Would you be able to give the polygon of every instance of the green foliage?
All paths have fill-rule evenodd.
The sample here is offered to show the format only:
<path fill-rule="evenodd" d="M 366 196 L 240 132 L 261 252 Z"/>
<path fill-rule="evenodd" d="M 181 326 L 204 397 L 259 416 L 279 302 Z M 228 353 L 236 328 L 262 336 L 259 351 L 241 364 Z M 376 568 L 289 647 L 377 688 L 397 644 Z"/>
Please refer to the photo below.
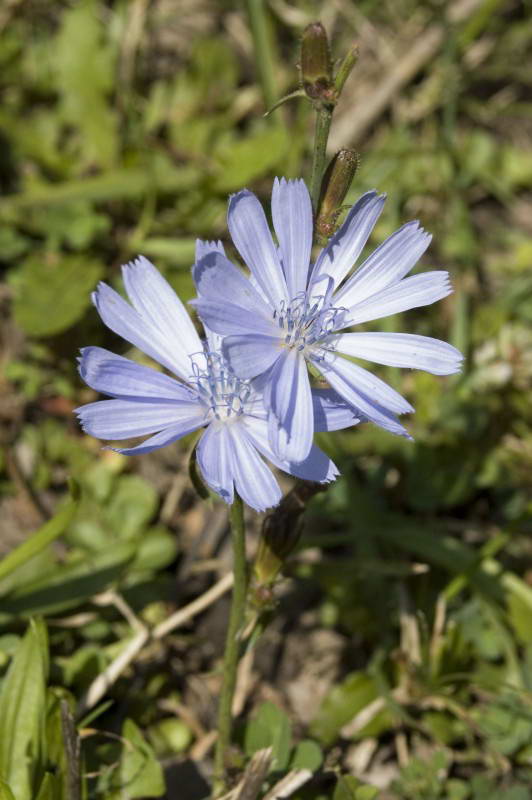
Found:
<path fill-rule="evenodd" d="M 10 788 L 4 781 L 0 779 L 0 800 L 16 800 Z"/>
<path fill-rule="evenodd" d="M 292 726 L 287 714 L 274 704 L 270 702 L 265 702 L 260 706 L 252 719 L 246 724 L 244 734 L 244 749 L 247 755 L 251 756 L 261 749 L 271 747 L 272 751 L 271 769 L 276 772 L 292 769 L 307 769 L 313 772 L 318 770 L 323 760 L 323 756 L 320 746 L 313 740 L 302 740 L 294 747 L 292 741 Z"/>
<path fill-rule="evenodd" d="M 57 254 L 41 254 L 28 257 L 12 277 L 11 285 L 15 294 L 14 309 L 15 320 L 26 333 L 35 336 L 51 336 L 65 331 L 80 319 L 90 303 L 90 295 L 102 273 L 101 267 L 97 264 L 81 257 L 59 258 Z"/>
<path fill-rule="evenodd" d="M 42 780 L 47 758 L 47 739 L 45 733 L 45 699 L 48 674 L 48 645 L 45 625 L 39 621 L 31 621 L 25 637 L 21 640 L 1 686 L 0 701 L 0 776 L 18 800 L 33 800 Z"/>
<path fill-rule="evenodd" d="M 79 490 L 77 485 L 73 483 L 71 488 L 72 498 L 55 517 L 46 524 L 30 538 L 0 561 L 0 581 L 33 558 L 64 532 L 72 520 L 77 510 Z"/>
<path fill-rule="evenodd" d="M 216 681 L 218 617 L 183 627 L 163 642 L 151 639 L 92 708 L 82 709 L 87 690 L 147 625 L 150 630 L 209 586 L 211 574 L 192 570 L 217 522 L 217 508 L 197 506 L 183 465 L 189 441 L 144 459 L 124 459 L 79 433 L 70 410 L 97 397 L 80 383 L 74 363 L 79 347 L 94 343 L 139 359 L 143 357 L 97 324 L 89 295 L 101 278 L 121 290 L 119 266 L 140 252 L 153 259 L 186 301 L 194 293 L 190 273 L 196 238 L 222 239 L 232 257 L 225 221 L 227 194 L 246 185 L 267 202 L 273 175 L 309 176 L 310 109 L 297 99 L 263 120 L 252 36 L 244 12 L 208 4 L 107 3 L 85 0 L 77 3 L 8 3 L 1 9 L 0 82 L 0 259 L 8 277 L 2 292 L 2 446 L 0 464 L 0 800 L 77 800 L 71 781 L 79 781 L 83 800 L 163 796 L 162 760 L 187 760 L 199 730 L 212 728 L 212 701 L 197 690 L 196 674 Z M 337 8 L 334 49 L 339 55 L 357 38 L 361 55 L 339 109 L 338 146 L 352 146 L 351 130 L 407 56 L 433 27 L 446 31 L 441 45 L 366 132 L 355 136 L 362 163 L 346 203 L 371 187 L 388 192 L 389 200 L 367 250 L 414 216 L 435 236 L 421 267 L 449 268 L 456 292 L 443 303 L 371 326 L 449 339 L 467 355 L 463 374 L 449 379 L 386 368 L 377 371 L 417 407 L 407 424 L 415 442 L 408 442 L 366 426 L 318 437 L 343 476 L 312 502 L 288 587 L 277 610 L 281 630 L 271 670 L 258 657 L 253 670 L 281 695 L 283 712 L 258 685 L 247 700 L 240 747 L 230 754 L 235 772 L 265 745 L 275 749 L 268 787 L 290 769 L 309 769 L 314 777 L 293 796 L 297 800 L 368 800 L 379 797 L 378 778 L 389 774 L 385 796 L 399 800 L 526 800 L 532 781 L 532 593 L 531 585 L 532 353 L 530 70 L 531 23 L 522 8 L 491 0 L 479 3 L 458 20 L 441 5 L 405 0 L 394 14 L 389 4 L 361 3 L 353 22 L 345 4 Z M 271 5 L 279 97 L 295 87 L 299 23 L 322 10 Z M 306 628 L 337 637 L 339 651 L 312 652 Z M 294 685 L 307 681 L 316 706 L 301 719 Z M 76 478 L 81 496 L 67 500 L 69 476 Z M 294 648 L 294 629 L 306 632 Z"/>
<path fill-rule="evenodd" d="M 339 776 L 333 795 L 333 800 L 374 800 L 378 795 L 378 789 L 374 787 L 363 785 L 359 780 L 352 776 L 347 775 L 345 776 Z"/>
<path fill-rule="evenodd" d="M 329 745 L 335 741 L 342 727 L 379 696 L 374 682 L 371 678 L 360 672 L 355 672 L 348 676 L 343 683 L 335 686 L 323 701 L 311 726 L 312 733 L 325 745 Z M 363 727 L 360 735 L 374 735 L 390 726 L 389 715 L 378 714 L 371 719 L 371 724 Z"/>
<path fill-rule="evenodd" d="M 160 797 L 164 792 L 164 781 L 161 767 L 156 759 L 152 749 L 143 738 L 140 731 L 133 721 L 128 719 L 124 723 L 122 730 L 123 744 L 119 765 L 113 773 L 109 794 L 105 795 L 110 800 L 132 800 L 136 798 Z"/>
<path fill-rule="evenodd" d="M 284 770 L 289 762 L 291 743 L 291 724 L 285 713 L 271 702 L 261 705 L 254 719 L 247 724 L 245 732 L 244 745 L 246 753 L 250 755 L 263 748 L 272 746 L 272 762 L 275 769 Z"/>
<path fill-rule="evenodd" d="M 66 123 L 74 124 L 79 130 L 79 149 L 83 162 L 107 165 L 113 163 L 117 145 L 117 121 L 115 113 L 109 108 L 108 99 L 114 84 L 115 52 L 111 42 L 107 39 L 102 21 L 98 19 L 98 4 L 92 0 L 85 0 L 63 13 L 61 28 L 54 43 L 54 64 L 60 96 L 59 117 Z"/>

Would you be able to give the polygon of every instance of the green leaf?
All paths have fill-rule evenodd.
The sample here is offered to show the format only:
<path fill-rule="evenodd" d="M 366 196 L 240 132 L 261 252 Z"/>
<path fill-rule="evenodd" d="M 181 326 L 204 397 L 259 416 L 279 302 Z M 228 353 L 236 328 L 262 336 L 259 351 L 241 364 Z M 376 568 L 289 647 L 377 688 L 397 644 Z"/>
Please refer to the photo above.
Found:
<path fill-rule="evenodd" d="M 73 563 L 58 567 L 50 573 L 12 593 L 2 604 L 2 611 L 11 614 L 51 613 L 75 607 L 119 580 L 129 562 L 134 558 L 136 547 L 134 542 L 118 542 L 109 550 L 92 555 L 86 554 Z"/>
<path fill-rule="evenodd" d="M 139 242 L 135 241 L 135 250 L 156 261 L 161 259 L 171 265 L 173 264 L 183 267 L 190 267 L 190 264 L 194 262 L 196 244 L 195 239 L 153 237 Z"/>
<path fill-rule="evenodd" d="M 220 173 L 216 182 L 216 189 L 221 192 L 226 192 L 238 189 L 266 173 L 279 163 L 288 150 L 289 140 L 285 129 L 281 126 L 268 126 L 238 141 L 231 140 L 227 142 L 223 150 L 219 150 Z"/>
<path fill-rule="evenodd" d="M 291 724 L 286 714 L 279 708 L 271 702 L 267 702 L 261 705 L 255 718 L 248 723 L 245 730 L 244 745 L 246 754 L 250 756 L 262 748 L 272 746 L 272 769 L 277 770 L 283 770 L 288 766 L 291 746 Z"/>
<path fill-rule="evenodd" d="M 156 759 L 152 748 L 143 738 L 141 732 L 132 720 L 127 719 L 123 725 L 122 736 L 128 741 L 123 748 L 119 766 L 113 777 L 113 786 L 115 790 L 110 793 L 106 800 L 129 800 L 135 798 L 144 798 L 159 797 L 165 792 L 165 786 L 162 768 Z"/>
<path fill-rule="evenodd" d="M 71 203 L 81 199 L 104 202 L 122 198 L 141 198 L 148 192 L 172 193 L 189 189 L 198 181 L 198 173 L 195 168 L 185 167 L 176 168 L 172 163 L 162 158 L 155 158 L 143 167 L 134 167 L 109 170 L 102 174 L 58 183 L 40 183 L 21 193 L 8 195 L 0 200 L 0 215 L 23 211 L 27 208 Z"/>
<path fill-rule="evenodd" d="M 81 148 L 86 160 L 104 164 L 112 163 L 117 146 L 117 122 L 116 113 L 107 101 L 106 96 L 112 88 L 114 77 L 114 54 L 104 38 L 106 29 L 99 18 L 96 4 L 90 0 L 84 0 L 63 12 L 62 25 L 55 43 L 55 58 L 58 83 L 62 98 L 61 109 L 64 120 L 79 128 Z"/>
<path fill-rule="evenodd" d="M 9 785 L 18 800 L 33 800 L 33 786 L 40 777 L 46 760 L 46 739 L 44 733 L 46 686 L 48 667 L 47 633 L 43 622 L 32 620 L 26 634 L 18 647 L 3 683 L 0 695 L 0 775 Z"/>
<path fill-rule="evenodd" d="M 0 800 L 16 800 L 15 796 L 8 785 L 0 778 Z"/>
<path fill-rule="evenodd" d="M 110 526 L 120 534 L 121 538 L 130 539 L 138 535 L 153 516 L 157 507 L 158 497 L 154 487 L 139 476 L 133 475 L 127 475 L 120 478 L 108 502 L 105 512 L 105 516 Z"/>
<path fill-rule="evenodd" d="M 302 740 L 295 748 L 290 761 L 290 769 L 308 769 L 313 772 L 317 771 L 323 762 L 323 754 L 319 745 L 312 740 Z"/>
<path fill-rule="evenodd" d="M 49 545 L 53 541 L 61 535 L 71 522 L 77 509 L 79 501 L 79 494 L 76 485 L 72 483 L 72 499 L 48 522 L 19 546 L 0 561 L 0 581 L 19 567 L 23 565 Z"/>
<path fill-rule="evenodd" d="M 172 534 L 163 527 L 151 528 L 141 537 L 132 567 L 142 570 L 158 570 L 170 564 L 176 557 L 178 550 L 176 536 Z"/>
<path fill-rule="evenodd" d="M 363 785 L 355 776 L 346 775 L 344 776 L 339 776 L 335 789 L 332 800 L 372 800 L 377 797 L 380 789 L 367 785 Z"/>
<path fill-rule="evenodd" d="M 334 742 L 340 729 L 358 713 L 377 697 L 377 691 L 373 682 L 365 673 L 358 671 L 350 674 L 342 684 L 333 687 L 323 700 L 316 716 L 311 725 L 311 732 L 323 745 L 329 745 Z"/>
<path fill-rule="evenodd" d="M 9 283 L 14 292 L 14 315 L 16 323 L 30 336 L 52 336 L 65 330 L 79 320 L 90 304 L 90 294 L 103 272 L 101 264 L 81 256 L 61 256 L 54 254 L 36 253 L 26 259 L 16 272 L 12 271 L 9 277 Z"/>
<path fill-rule="evenodd" d="M 46 772 L 40 785 L 36 800 L 59 800 L 60 796 L 61 788 L 57 777 L 49 772 Z M 69 796 L 68 800 L 70 800 Z"/>

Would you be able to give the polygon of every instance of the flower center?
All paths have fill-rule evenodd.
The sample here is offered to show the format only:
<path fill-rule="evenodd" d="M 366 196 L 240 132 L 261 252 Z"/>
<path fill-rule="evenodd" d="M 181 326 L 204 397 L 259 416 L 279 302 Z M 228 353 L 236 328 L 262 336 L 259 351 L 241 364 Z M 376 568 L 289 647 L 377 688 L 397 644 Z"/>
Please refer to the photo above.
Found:
<path fill-rule="evenodd" d="M 347 309 L 330 307 L 325 301 L 325 297 L 314 298 L 310 303 L 305 293 L 295 298 L 288 304 L 282 302 L 278 310 L 274 311 L 273 316 L 280 328 L 284 337 L 284 346 L 302 351 L 329 335 L 341 326 L 341 321 Z"/>
<path fill-rule="evenodd" d="M 194 357 L 192 365 L 193 374 L 190 379 L 190 384 L 196 388 L 200 399 L 206 406 L 215 419 L 222 421 L 234 420 L 244 413 L 245 406 L 251 394 L 250 382 L 239 379 L 231 369 L 223 357 L 221 353 L 206 351 Z"/>

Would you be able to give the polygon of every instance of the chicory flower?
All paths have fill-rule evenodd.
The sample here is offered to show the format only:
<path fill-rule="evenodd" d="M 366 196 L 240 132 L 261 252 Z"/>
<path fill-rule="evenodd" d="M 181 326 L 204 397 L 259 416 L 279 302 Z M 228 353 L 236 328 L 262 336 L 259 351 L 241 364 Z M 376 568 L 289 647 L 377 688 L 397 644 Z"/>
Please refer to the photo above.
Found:
<path fill-rule="evenodd" d="M 333 462 L 316 446 L 311 447 L 305 460 L 295 464 L 276 455 L 269 444 L 267 414 L 261 393 L 250 381 L 236 376 L 221 353 L 219 336 L 206 329 L 207 340 L 202 341 L 183 305 L 169 284 L 149 261 L 141 257 L 123 268 L 123 278 L 130 304 L 105 283 L 100 283 L 92 299 L 106 326 L 145 353 L 169 371 L 173 376 L 142 365 L 99 347 L 83 347 L 79 361 L 79 373 L 89 386 L 111 398 L 87 404 L 75 410 L 84 431 L 94 437 L 113 441 L 148 435 L 146 440 L 135 446 L 113 449 L 126 455 L 144 454 L 165 446 L 194 431 L 205 429 L 197 446 L 197 462 L 206 483 L 228 503 L 232 502 L 236 490 L 248 505 L 259 511 L 277 504 L 282 497 L 279 485 L 262 456 L 284 471 L 301 478 L 319 482 L 330 482 L 339 473 Z M 331 391 L 323 390 L 312 393 L 313 427 L 317 430 L 333 430 L 356 424 L 353 412 Z M 198 258 L 219 246 L 198 243 Z"/>
<path fill-rule="evenodd" d="M 441 376 L 459 371 L 462 354 L 450 344 L 426 336 L 380 332 L 340 332 L 351 327 L 437 301 L 452 292 L 447 271 L 426 272 L 406 277 L 428 246 L 431 238 L 416 221 L 407 223 L 387 239 L 350 275 L 351 270 L 361 253 L 382 210 L 385 199 L 374 191 L 366 192 L 350 210 L 343 224 L 311 265 L 313 218 L 310 196 L 303 181 L 274 180 L 271 210 L 277 245 L 272 238 L 263 209 L 255 196 L 246 189 L 229 198 L 228 225 L 234 244 L 251 273 L 249 279 L 220 252 L 209 252 L 196 262 L 193 272 L 199 297 L 195 304 L 201 320 L 212 330 L 223 336 L 223 353 L 240 379 L 258 379 L 269 414 L 269 444 L 278 457 L 294 462 L 305 460 L 310 450 L 314 433 L 312 392 L 306 364 L 310 364 L 360 417 L 393 433 L 409 437 L 396 415 L 414 411 L 411 405 L 388 384 L 350 359 L 370 360 L 380 364 L 421 369 Z"/>

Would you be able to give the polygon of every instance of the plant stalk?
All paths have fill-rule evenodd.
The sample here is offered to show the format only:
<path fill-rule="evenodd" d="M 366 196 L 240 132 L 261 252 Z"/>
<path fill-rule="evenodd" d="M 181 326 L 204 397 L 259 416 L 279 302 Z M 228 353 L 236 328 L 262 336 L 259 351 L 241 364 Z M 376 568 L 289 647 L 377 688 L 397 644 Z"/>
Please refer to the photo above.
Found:
<path fill-rule="evenodd" d="M 229 621 L 226 639 L 223 663 L 223 681 L 218 714 L 218 738 L 216 743 L 214 773 L 214 797 L 218 796 L 226 791 L 225 758 L 231 741 L 232 721 L 232 705 L 235 688 L 240 647 L 240 636 L 244 623 L 248 583 L 245 540 L 244 511 L 242 499 L 236 494 L 231 508 L 230 517 L 234 580 Z"/>
<path fill-rule="evenodd" d="M 255 58 L 266 110 L 271 109 L 277 98 L 273 46 L 270 34 L 265 4 L 265 0 L 247 0 L 247 6 L 255 53 Z"/>
<path fill-rule="evenodd" d="M 333 107 L 325 106 L 317 111 L 315 130 L 314 146 L 311 179 L 311 196 L 314 212 L 317 213 L 320 198 L 321 184 L 326 164 L 326 151 L 328 138 L 332 120 L 333 111 Z"/>

